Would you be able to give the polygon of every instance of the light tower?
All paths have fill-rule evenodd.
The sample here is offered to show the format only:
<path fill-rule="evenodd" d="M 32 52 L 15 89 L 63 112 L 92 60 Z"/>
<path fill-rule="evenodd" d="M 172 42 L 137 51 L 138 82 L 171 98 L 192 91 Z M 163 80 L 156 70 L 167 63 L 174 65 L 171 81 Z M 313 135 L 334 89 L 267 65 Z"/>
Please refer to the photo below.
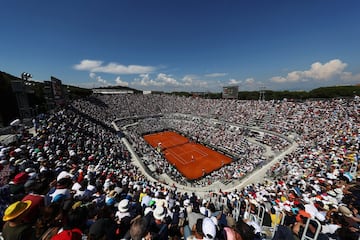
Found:
<path fill-rule="evenodd" d="M 259 101 L 265 101 L 265 89 L 266 89 L 264 85 L 263 84 L 260 86 L 259 95 Z"/>
<path fill-rule="evenodd" d="M 25 72 L 24 71 L 21 75 L 22 80 L 28 81 L 31 77 L 32 79 L 32 75 L 29 73 Z"/>

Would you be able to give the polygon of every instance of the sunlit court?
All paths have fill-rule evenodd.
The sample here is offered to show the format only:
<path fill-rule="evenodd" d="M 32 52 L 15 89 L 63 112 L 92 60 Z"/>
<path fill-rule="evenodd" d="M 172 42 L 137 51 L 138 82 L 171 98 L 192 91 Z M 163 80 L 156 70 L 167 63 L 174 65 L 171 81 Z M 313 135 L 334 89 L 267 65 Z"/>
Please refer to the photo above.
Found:
<path fill-rule="evenodd" d="M 144 137 L 145 141 L 158 150 L 162 152 L 167 161 L 169 162 L 181 172 L 183 176 L 190 180 L 198 179 L 207 174 L 231 162 L 231 158 L 200 144 L 189 141 L 187 138 L 175 132 L 168 131 L 146 135 Z"/>

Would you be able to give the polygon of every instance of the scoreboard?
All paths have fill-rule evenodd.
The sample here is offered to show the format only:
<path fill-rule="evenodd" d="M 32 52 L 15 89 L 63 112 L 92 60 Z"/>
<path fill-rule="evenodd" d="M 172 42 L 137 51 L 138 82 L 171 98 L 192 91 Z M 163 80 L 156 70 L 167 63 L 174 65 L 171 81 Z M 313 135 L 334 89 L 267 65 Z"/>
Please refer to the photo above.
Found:
<path fill-rule="evenodd" d="M 229 99 L 237 99 L 238 97 L 238 86 L 225 86 L 223 87 L 222 98 Z"/>
<path fill-rule="evenodd" d="M 62 81 L 52 76 L 51 77 L 51 83 L 54 99 L 61 99 L 63 98 Z"/>

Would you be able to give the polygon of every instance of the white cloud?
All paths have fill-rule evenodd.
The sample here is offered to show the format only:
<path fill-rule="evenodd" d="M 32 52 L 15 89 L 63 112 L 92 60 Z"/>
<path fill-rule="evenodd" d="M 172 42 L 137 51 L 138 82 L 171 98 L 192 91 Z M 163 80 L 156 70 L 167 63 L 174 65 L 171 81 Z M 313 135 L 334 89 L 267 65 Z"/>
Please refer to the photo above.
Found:
<path fill-rule="evenodd" d="M 97 76 L 96 79 L 100 84 L 105 85 L 109 85 L 107 81 L 108 80 L 103 79 L 101 76 Z"/>
<path fill-rule="evenodd" d="M 137 85 L 146 87 L 155 86 L 163 86 L 163 84 L 159 82 L 157 82 L 153 79 L 151 79 L 150 74 L 140 74 L 139 77 L 141 78 L 135 78 L 133 82 L 132 83 L 133 85 Z"/>
<path fill-rule="evenodd" d="M 152 79 L 150 75 L 151 74 L 140 74 L 139 77 L 141 78 L 135 78 L 135 79 L 132 84 L 137 85 L 148 87 L 154 86 L 158 87 L 169 86 L 177 86 L 179 85 L 178 81 L 169 75 L 163 73 L 159 73 L 155 79 Z"/>
<path fill-rule="evenodd" d="M 238 85 L 242 83 L 242 80 L 232 79 L 234 78 L 230 79 L 229 80 L 228 84 L 231 85 Z"/>
<path fill-rule="evenodd" d="M 253 85 L 255 83 L 255 79 L 253 78 L 247 78 L 245 81 L 245 83 L 249 85 Z"/>
<path fill-rule="evenodd" d="M 139 86 L 149 88 L 153 87 L 158 88 L 160 88 L 172 90 L 187 90 L 191 91 L 195 88 L 206 88 L 208 85 L 208 81 L 205 81 L 197 79 L 195 75 L 188 75 L 184 76 L 181 80 L 178 80 L 171 75 L 169 75 L 164 73 L 160 73 L 154 78 L 153 78 L 148 74 L 140 74 L 138 78 L 135 78 L 133 82 L 131 84 L 135 86 Z"/>
<path fill-rule="evenodd" d="M 255 79 L 251 77 L 243 80 L 231 78 L 231 80 L 230 78 L 226 85 L 229 86 L 239 86 L 239 89 L 242 91 L 255 91 L 259 89 L 259 87 L 262 83 L 255 80 Z"/>
<path fill-rule="evenodd" d="M 278 76 L 274 76 L 276 77 L 273 77 L 269 80 L 273 82 L 282 83 L 287 82 L 286 78 Z"/>
<path fill-rule="evenodd" d="M 121 79 L 119 75 L 115 80 L 116 84 L 120 86 L 128 87 L 129 83 L 125 81 L 121 80 Z"/>
<path fill-rule="evenodd" d="M 201 80 L 198 75 L 194 75 L 188 74 L 190 75 L 186 75 L 182 78 L 181 85 L 187 87 L 195 87 L 199 88 L 199 87 L 203 88 L 207 88 L 210 84 L 211 81 Z M 211 85 L 213 85 L 212 83 Z"/>
<path fill-rule="evenodd" d="M 326 81 L 334 78 L 335 77 L 341 77 L 345 74 L 344 70 L 347 64 L 338 59 L 334 59 L 324 64 L 317 62 L 312 64 L 309 70 L 301 71 L 294 71 L 287 74 L 287 76 L 276 76 L 271 78 L 271 81 L 279 83 L 292 82 L 298 82 L 311 80 Z"/>
<path fill-rule="evenodd" d="M 112 63 L 107 64 L 109 65 L 99 67 L 94 69 L 93 71 L 96 72 L 101 72 L 115 74 L 137 74 L 153 72 L 155 69 L 156 68 L 149 66 L 131 65 L 125 66 L 120 64 Z"/>
<path fill-rule="evenodd" d="M 110 84 L 106 81 L 108 80 L 103 79 L 102 77 L 95 74 L 96 73 L 91 72 L 89 75 L 90 78 L 96 80 L 97 82 L 98 83 L 94 85 L 96 85 L 105 86 L 109 85 Z"/>
<path fill-rule="evenodd" d="M 248 78 L 243 81 L 244 80 L 242 80 L 231 78 L 230 80 L 229 78 L 228 85 L 240 85 L 244 84 L 247 85 L 251 85 L 255 84 L 255 79 L 253 78 Z"/>
<path fill-rule="evenodd" d="M 360 73 L 354 75 L 350 72 L 344 72 L 341 77 L 342 80 L 346 81 L 359 82 L 360 80 Z"/>
<path fill-rule="evenodd" d="M 91 70 L 100 66 L 101 66 L 102 62 L 103 61 L 87 60 L 85 59 L 80 62 L 80 64 L 78 64 L 74 65 L 74 69 L 79 70 L 88 70 L 92 71 Z"/>
<path fill-rule="evenodd" d="M 210 73 L 212 74 L 207 74 L 204 76 L 209 77 L 222 77 L 228 75 L 227 73 Z"/>
<path fill-rule="evenodd" d="M 139 74 L 148 73 L 152 72 L 156 70 L 156 68 L 152 66 L 130 65 L 126 66 L 121 64 L 111 62 L 106 65 L 104 65 L 102 61 L 93 60 L 89 60 L 85 59 L 80 62 L 80 64 L 78 64 L 74 65 L 74 69 L 79 70 L 84 70 L 92 72 L 100 73 L 121 74 Z"/>
<path fill-rule="evenodd" d="M 159 73 L 156 79 L 156 81 L 161 82 L 165 85 L 168 85 L 177 86 L 181 85 L 178 81 L 169 75 L 163 73 Z"/>
<path fill-rule="evenodd" d="M 191 86 L 193 83 L 193 79 L 197 77 L 194 75 L 185 75 L 182 80 L 184 83 L 184 85 L 189 86 Z"/>
<path fill-rule="evenodd" d="M 96 74 L 92 72 L 90 72 L 89 77 L 93 79 L 96 77 Z"/>

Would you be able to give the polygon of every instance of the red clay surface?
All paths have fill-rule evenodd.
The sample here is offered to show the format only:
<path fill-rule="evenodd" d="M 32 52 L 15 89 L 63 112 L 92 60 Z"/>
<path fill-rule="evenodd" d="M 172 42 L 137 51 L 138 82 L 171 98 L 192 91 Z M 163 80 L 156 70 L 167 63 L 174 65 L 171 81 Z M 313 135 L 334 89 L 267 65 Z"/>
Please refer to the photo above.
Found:
<path fill-rule="evenodd" d="M 174 165 L 187 179 L 192 180 L 201 178 L 204 175 L 222 167 L 232 161 L 231 158 L 209 148 L 197 143 L 191 142 L 185 137 L 175 132 L 166 131 L 164 132 L 146 135 L 144 137 L 145 141 L 149 143 L 152 147 L 157 148 L 161 146 L 164 155 L 168 162 Z"/>

